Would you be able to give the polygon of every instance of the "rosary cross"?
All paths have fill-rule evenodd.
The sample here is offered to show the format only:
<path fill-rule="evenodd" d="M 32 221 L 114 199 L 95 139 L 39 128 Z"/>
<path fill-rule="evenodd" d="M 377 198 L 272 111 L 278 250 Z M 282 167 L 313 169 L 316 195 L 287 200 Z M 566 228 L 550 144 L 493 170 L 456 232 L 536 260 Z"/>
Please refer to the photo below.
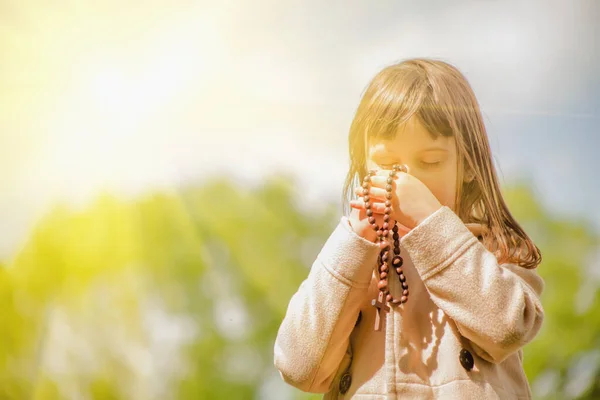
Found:
<path fill-rule="evenodd" d="M 382 308 L 385 312 L 389 312 L 390 309 L 388 305 L 384 302 L 383 301 L 383 293 L 381 290 L 379 293 L 378 299 L 372 299 L 371 304 L 371 305 L 377 309 L 375 321 L 375 330 L 378 331 L 380 330 L 381 318 L 381 312 Z"/>

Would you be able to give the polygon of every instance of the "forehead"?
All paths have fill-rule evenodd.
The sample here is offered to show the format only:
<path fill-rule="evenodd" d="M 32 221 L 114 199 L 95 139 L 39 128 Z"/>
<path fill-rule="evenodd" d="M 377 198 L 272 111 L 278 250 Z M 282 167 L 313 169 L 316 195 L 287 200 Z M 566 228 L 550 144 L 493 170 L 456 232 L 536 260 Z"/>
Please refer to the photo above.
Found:
<path fill-rule="evenodd" d="M 369 155 L 394 155 L 411 153 L 432 150 L 445 150 L 450 151 L 454 142 L 454 138 L 431 134 L 416 117 L 412 117 L 404 123 L 400 124 L 393 137 L 375 137 L 369 139 Z"/>

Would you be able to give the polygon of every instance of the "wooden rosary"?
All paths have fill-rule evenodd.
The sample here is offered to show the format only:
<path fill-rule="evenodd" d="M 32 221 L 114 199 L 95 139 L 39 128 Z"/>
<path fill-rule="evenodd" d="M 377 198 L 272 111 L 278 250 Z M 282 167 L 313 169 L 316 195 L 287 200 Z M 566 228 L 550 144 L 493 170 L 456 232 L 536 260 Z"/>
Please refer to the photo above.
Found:
<path fill-rule="evenodd" d="M 377 241 L 380 245 L 382 249 L 378 257 L 379 281 L 378 286 L 379 294 L 377 299 L 372 299 L 371 305 L 376 308 L 375 331 L 381 330 L 381 309 L 388 313 L 390 309 L 387 303 L 389 303 L 393 306 L 400 304 L 406 303 L 409 294 L 408 285 L 402 269 L 403 260 L 400 254 L 400 244 L 399 240 L 398 227 L 395 222 L 392 228 L 393 248 L 393 257 L 390 253 L 390 246 L 387 240 L 390 234 L 389 224 L 391 211 L 392 188 L 392 184 L 397 172 L 401 171 L 406 173 L 406 167 L 402 165 L 394 165 L 387 179 L 385 209 L 383 219 L 383 224 L 380 228 L 376 222 L 371 206 L 369 192 L 370 181 L 372 176 L 376 175 L 376 171 L 370 171 L 363 181 L 363 199 L 365 203 L 366 212 L 370 224 L 377 233 L 378 237 Z M 388 278 L 390 262 L 391 257 L 391 265 L 396 271 L 402 286 L 402 295 L 400 299 L 395 299 L 389 290 Z"/>

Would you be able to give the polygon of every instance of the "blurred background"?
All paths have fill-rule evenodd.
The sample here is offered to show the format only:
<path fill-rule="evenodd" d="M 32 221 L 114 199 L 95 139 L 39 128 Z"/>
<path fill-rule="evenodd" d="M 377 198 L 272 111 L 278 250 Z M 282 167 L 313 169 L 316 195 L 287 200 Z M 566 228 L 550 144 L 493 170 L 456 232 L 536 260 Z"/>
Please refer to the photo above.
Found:
<path fill-rule="evenodd" d="M 306 277 L 313 260 L 342 215 L 341 190 L 348 164 L 347 133 L 361 94 L 370 79 L 384 66 L 409 57 L 433 57 L 453 63 L 466 74 L 480 102 L 509 207 L 542 251 L 544 259 L 539 271 L 546 281 L 544 326 L 536 340 L 525 348 L 525 368 L 537 399 L 600 399 L 600 131 L 600 3 L 593 1 L 343 1 L 169 1 L 0 0 L 0 399 L 318 399 L 284 384 L 273 365 L 273 342 L 291 296 Z"/>

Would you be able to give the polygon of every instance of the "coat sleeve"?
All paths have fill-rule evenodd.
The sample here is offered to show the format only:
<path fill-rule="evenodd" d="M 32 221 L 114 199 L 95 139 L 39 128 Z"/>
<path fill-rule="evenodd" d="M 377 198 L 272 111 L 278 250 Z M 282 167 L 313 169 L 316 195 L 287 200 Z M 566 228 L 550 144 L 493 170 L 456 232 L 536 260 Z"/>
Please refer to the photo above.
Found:
<path fill-rule="evenodd" d="M 290 301 L 276 338 L 274 346 L 274 364 L 284 381 L 305 392 L 324 393 L 328 392 L 348 347 L 350 335 L 355 326 L 360 308 L 368 289 L 379 251 L 378 245 L 364 239 L 359 236 L 352 230 L 347 217 L 342 217 L 339 223 L 324 245 L 313 264 L 308 275 Z"/>
<path fill-rule="evenodd" d="M 499 264 L 494 254 L 487 250 L 467 228 L 452 210 L 445 205 L 402 238 L 401 243 L 408 252 L 434 303 L 453 319 L 462 335 L 473 343 L 474 351 L 481 357 L 493 363 L 499 363 L 534 339 L 542 325 L 544 313 L 540 298 L 544 285 L 543 281 L 535 269 L 528 269 L 512 264 Z"/>

